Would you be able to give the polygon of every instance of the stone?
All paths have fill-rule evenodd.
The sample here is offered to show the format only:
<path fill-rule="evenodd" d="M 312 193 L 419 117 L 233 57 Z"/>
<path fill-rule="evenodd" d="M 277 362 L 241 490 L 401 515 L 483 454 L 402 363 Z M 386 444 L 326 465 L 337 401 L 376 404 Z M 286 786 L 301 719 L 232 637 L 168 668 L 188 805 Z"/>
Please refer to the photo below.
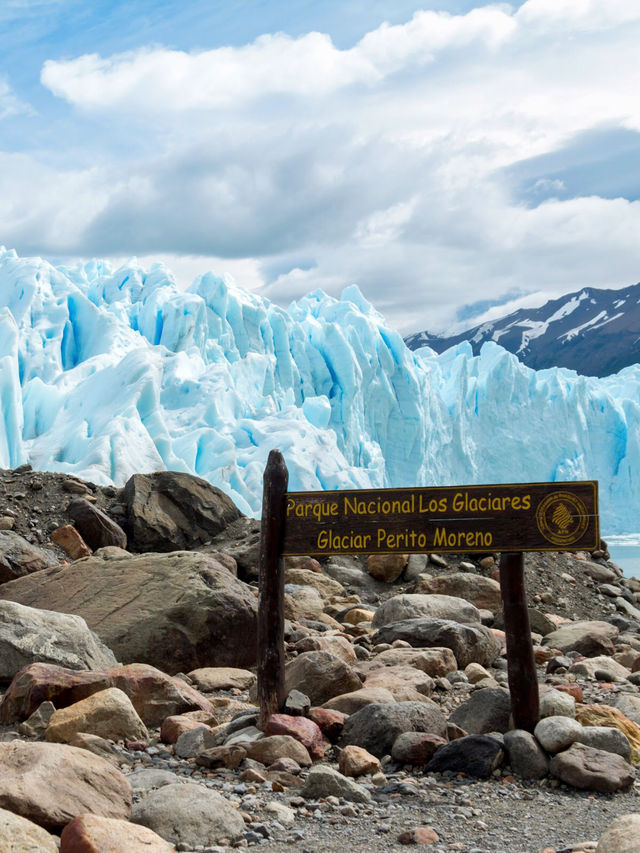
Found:
<path fill-rule="evenodd" d="M 425 772 L 463 772 L 468 775 L 478 778 L 488 778 L 502 762 L 504 755 L 501 743 L 496 739 L 487 735 L 476 735 L 472 734 L 455 740 L 441 747 L 425 767 Z"/>
<path fill-rule="evenodd" d="M 234 809 L 230 803 L 218 793 L 194 783 L 177 783 L 164 786 L 151 792 L 140 802 L 134 805 L 131 816 L 132 822 L 149 828 L 165 840 L 175 845 L 182 844 L 188 849 L 200 846 L 234 843 L 241 838 L 244 830 L 244 822 L 238 810 Z"/>
<path fill-rule="evenodd" d="M 536 608 L 528 607 L 527 609 L 529 618 L 530 630 L 545 637 L 544 636 L 556 630 L 556 625 L 549 616 Z M 496 614 L 494 624 L 496 628 L 504 629 L 504 614 L 501 608 Z"/>
<path fill-rule="evenodd" d="M 247 756 L 246 748 L 237 744 L 232 745 L 226 745 L 210 747 L 200 751 L 196 755 L 196 765 L 203 766 L 212 769 L 223 767 L 234 770 L 244 761 Z"/>
<path fill-rule="evenodd" d="M 504 745 L 513 773 L 523 779 L 539 779 L 545 777 L 548 773 L 548 759 L 535 737 L 528 731 L 516 729 L 504 733 Z"/>
<path fill-rule="evenodd" d="M 240 519 L 241 514 L 230 498 L 219 489 L 202 479 L 191 474 L 168 471 L 163 471 L 150 474 L 135 474 L 127 481 L 120 497 L 126 508 L 126 525 L 131 549 L 137 552 L 164 552 L 190 550 L 209 542 L 230 524 Z"/>
<path fill-rule="evenodd" d="M 384 688 L 368 688 L 367 687 L 335 697 L 324 704 L 323 707 L 332 710 L 337 710 L 346 715 L 350 715 L 355 713 L 367 705 L 375 703 L 388 703 L 396 701 L 392 692 Z"/>
<path fill-rule="evenodd" d="M 311 636 L 304 638 L 296 643 L 294 647 L 296 651 L 300 653 L 311 651 L 326 651 L 341 659 L 350 665 L 355 662 L 357 658 L 352 644 L 344 636 Z"/>
<path fill-rule="evenodd" d="M 426 732 L 446 738 L 447 724 L 442 712 L 435 705 L 418 702 L 398 702 L 387 704 L 372 704 L 366 706 L 349 717 L 346 721 L 338 744 L 343 747 L 351 744 L 363 747 L 372 754 L 380 758 L 390 753 L 394 742 L 401 733 L 409 731 Z"/>
<path fill-rule="evenodd" d="M 60 565 L 58 559 L 52 551 L 33 545 L 21 536 L 10 530 L 0 530 L 0 584 L 52 567 Z"/>
<path fill-rule="evenodd" d="M 307 767 L 311 765 L 311 759 L 307 750 L 300 741 L 289 735 L 271 735 L 252 742 L 246 746 L 248 757 L 263 764 L 268 767 L 281 758 L 290 758 L 297 762 L 301 767 Z"/>
<path fill-rule="evenodd" d="M 284 611 L 285 618 L 294 621 L 298 621 L 309 620 L 318 621 L 324 612 L 324 603 L 321 596 L 315 588 L 290 584 L 285 584 Z"/>
<path fill-rule="evenodd" d="M 123 549 L 127 548 L 127 538 L 123 529 L 105 513 L 84 498 L 79 497 L 72 500 L 67 508 L 67 512 L 74 521 L 74 525 L 83 540 L 92 551 L 108 546 L 115 546 Z"/>
<path fill-rule="evenodd" d="M 339 737 L 342 732 L 346 718 L 345 715 L 335 710 L 314 707 L 309 710 L 308 718 L 315 722 L 330 742 L 335 742 Z"/>
<path fill-rule="evenodd" d="M 395 666 L 409 666 L 419 670 L 433 678 L 447 675 L 451 672 L 457 670 L 458 666 L 456 659 L 450 648 L 440 647 L 419 649 L 411 648 L 394 648 L 378 653 L 371 661 L 371 669 L 381 665 L 386 667 Z"/>
<path fill-rule="evenodd" d="M 624 680 L 631 674 L 629 669 L 614 660 L 612 657 L 600 655 L 594 657 L 586 658 L 571 665 L 568 671 L 582 678 L 589 678 L 601 680 L 615 681 Z M 609 676 L 607 679 L 599 677 L 605 673 Z"/>
<path fill-rule="evenodd" d="M 583 562 L 581 567 L 583 572 L 595 580 L 602 583 L 612 582 L 618 579 L 614 570 L 601 564 L 589 561 Z"/>
<path fill-rule="evenodd" d="M 289 692 L 285 701 L 284 708 L 284 713 L 294 716 L 307 716 L 311 705 L 309 697 L 305 694 L 295 689 Z"/>
<path fill-rule="evenodd" d="M 439 594 L 463 599 L 472 604 L 479 609 L 486 609 L 494 613 L 501 609 L 502 603 L 499 582 L 479 574 L 464 572 L 451 573 L 427 579 L 419 580 L 412 590 L 413 593 L 430 594 Z"/>
<path fill-rule="evenodd" d="M 5 853 L 58 853 L 58 846 L 54 837 L 44 829 L 31 821 L 12 812 L 4 809 L 0 809 L 0 849 Z"/>
<path fill-rule="evenodd" d="M 413 618 L 391 623 L 381 628 L 372 636 L 372 643 L 392 643 L 396 640 L 405 640 L 415 647 L 446 647 L 452 650 L 459 667 L 463 668 L 473 661 L 485 666 L 489 665 L 501 654 L 502 648 L 501 642 L 493 634 L 489 628 L 481 625 L 468 625 L 448 620 L 420 618 Z"/>
<path fill-rule="evenodd" d="M 126 693 L 143 722 L 150 727 L 160 726 L 165 717 L 187 711 L 202 710 L 212 714 L 213 706 L 207 699 L 179 678 L 173 678 L 150 666 L 143 664 L 132 664 L 95 672 L 81 671 L 77 672 L 48 664 L 31 664 L 18 673 L 5 693 L 0 708 L 0 719 L 5 723 L 12 723 L 26 719 L 46 700 L 52 700 L 58 709 L 66 707 L 92 694 L 110 687 L 116 687 Z"/>
<path fill-rule="evenodd" d="M 619 729 L 614 727 L 598 726 L 584 726 L 578 742 L 591 747 L 620 755 L 628 762 L 630 763 L 632 759 L 632 750 L 630 742 L 624 733 Z"/>
<path fill-rule="evenodd" d="M 602 704 L 587 704 L 577 707 L 576 712 L 576 719 L 584 726 L 604 726 L 618 728 L 627 738 L 632 748 L 632 760 L 636 763 L 640 761 L 640 726 L 628 718 L 617 708 Z"/>
<path fill-rule="evenodd" d="M 244 517 L 240 518 L 226 526 L 218 535 L 212 538 L 210 546 L 203 546 L 204 550 L 213 549 L 218 552 L 223 552 L 236 560 L 238 577 L 244 581 L 257 581 L 259 576 L 260 526 L 260 521 Z"/>
<path fill-rule="evenodd" d="M 324 574 L 320 568 L 319 572 L 299 567 L 285 569 L 285 583 L 301 586 L 309 586 L 314 588 L 318 592 L 325 603 L 328 603 L 332 597 L 342 598 L 347 595 L 345 588 L 339 582 Z"/>
<path fill-rule="evenodd" d="M 38 738 L 43 736 L 48 726 L 50 720 L 56 709 L 53 703 L 49 701 L 44 701 L 30 716 L 30 717 L 18 726 L 19 733 L 25 736 Z"/>
<path fill-rule="evenodd" d="M 18 741 L 0 742 L 0 764 L 2 771 L 0 778 L 0 807 L 21 815 L 50 831 L 59 830 L 78 814 L 89 812 L 106 817 L 129 819 L 131 805 L 131 787 L 125 776 L 105 760 L 84 750 L 62 744 Z"/>
<path fill-rule="evenodd" d="M 145 795 L 151 790 L 176 783 L 177 779 L 176 775 L 170 771 L 159 769 L 141 769 L 137 769 L 127 777 L 130 782 L 134 794 L 141 795 Z"/>
<path fill-rule="evenodd" d="M 86 544 L 79 533 L 73 525 L 65 525 L 51 532 L 50 537 L 51 541 L 58 545 L 73 560 L 89 556 L 92 554 L 92 550 Z"/>
<path fill-rule="evenodd" d="M 209 727 L 201 724 L 198 727 L 184 732 L 179 736 L 174 745 L 174 753 L 179 757 L 185 759 L 194 758 L 202 752 L 217 745 L 216 739 Z"/>
<path fill-rule="evenodd" d="M 284 825 L 288 826 L 294 823 L 296 815 L 295 810 L 284 804 L 274 800 L 267 803 L 265 809 L 275 820 Z"/>
<path fill-rule="evenodd" d="M 511 703 L 509 691 L 499 687 L 494 689 L 489 687 L 473 691 L 468 699 L 456 708 L 450 716 L 450 721 L 461 727 L 470 734 L 483 734 L 494 731 L 501 732 L 507 732 L 510 726 Z"/>
<path fill-rule="evenodd" d="M 595 657 L 601 655 L 611 656 L 615 650 L 615 645 L 619 632 L 615 626 L 607 622 L 597 621 L 582 621 L 574 622 L 561 626 L 543 638 L 543 643 L 563 653 L 575 650 L 586 657 Z"/>
<path fill-rule="evenodd" d="M 207 667 L 194 670 L 188 673 L 189 678 L 193 681 L 198 689 L 207 692 L 232 689 L 247 690 L 256 682 L 256 675 L 247 670 L 229 667 Z"/>
<path fill-rule="evenodd" d="M 0 586 L 0 598 L 30 606 L 79 615 L 123 663 L 147 663 L 172 673 L 210 666 L 248 667 L 256 663 L 257 601 L 247 586 L 235 578 L 225 566 L 206 554 L 180 551 L 169 554 L 144 554 L 116 560 L 94 555 L 54 570 L 48 569 Z"/>
<path fill-rule="evenodd" d="M 264 729 L 265 735 L 289 735 L 302 743 L 313 759 L 321 759 L 330 744 L 316 723 L 309 719 L 298 716 L 290 716 L 286 714 L 272 714 L 268 719 Z"/>
<path fill-rule="evenodd" d="M 179 737 L 185 732 L 194 730 L 203 726 L 203 722 L 186 715 L 172 715 L 163 720 L 160 731 L 160 738 L 164 743 L 175 744 Z M 217 725 L 213 722 L 209 724 L 204 725 Z"/>
<path fill-rule="evenodd" d="M 384 688 L 388 690 L 396 701 L 403 701 L 403 696 L 409 688 L 426 696 L 430 696 L 434 688 L 434 681 L 430 676 L 418 669 L 408 666 L 389 666 L 372 670 L 366 676 L 365 689 L 376 688 Z"/>
<path fill-rule="evenodd" d="M 491 677 L 489 672 L 479 664 L 474 662 L 467 665 L 465 668 L 464 672 L 470 684 L 475 684 L 484 679 Z"/>
<path fill-rule="evenodd" d="M 351 625 L 357 625 L 366 622 L 371 622 L 375 612 L 362 607 L 354 607 L 345 614 L 341 621 L 346 624 Z"/>
<path fill-rule="evenodd" d="M 574 742 L 578 741 L 582 732 L 582 726 L 577 720 L 564 716 L 550 716 L 539 721 L 534 730 L 534 735 L 545 751 L 549 753 L 557 753 L 571 746 Z"/>
<path fill-rule="evenodd" d="M 80 617 L 26 606 L 10 601 L 0 601 L 0 680 L 11 680 L 23 667 L 38 661 L 55 664 L 73 669 L 99 669 L 115 665 L 117 661 L 113 653 L 88 627 L 84 619 Z"/>
<path fill-rule="evenodd" d="M 96 735 L 83 732 L 77 732 L 69 742 L 69 745 L 75 747 L 86 750 L 106 760 L 114 766 L 119 768 L 122 763 L 131 763 L 132 759 L 128 755 L 116 750 L 114 745 L 111 741 Z"/>
<path fill-rule="evenodd" d="M 321 705 L 336 696 L 362 688 L 362 682 L 350 666 L 342 660 L 325 651 L 313 651 L 300 654 L 285 666 L 285 693 L 289 692 L 294 688 L 308 695 L 312 705 Z"/>
<path fill-rule="evenodd" d="M 138 740 L 147 741 L 149 736 L 146 727 L 136 712 L 128 696 L 117 688 L 107 688 L 64 708 L 55 711 L 52 715 L 45 733 L 45 739 L 50 742 L 68 743 L 76 733 L 83 732 L 114 740 Z"/>
<path fill-rule="evenodd" d="M 146 827 L 138 826 L 127 821 L 102 817 L 91 814 L 83 814 L 78 816 L 65 826 L 60 837 L 60 853 L 121 853 L 125 850 L 129 853 L 171 853 L 176 850 L 174 846 Z"/>
<path fill-rule="evenodd" d="M 360 747 L 352 745 L 348 745 L 341 750 L 338 759 L 338 769 L 344 776 L 356 778 L 363 775 L 372 774 L 381 771 L 380 761 L 366 750 Z"/>
<path fill-rule="evenodd" d="M 418 732 L 404 732 L 395 739 L 391 751 L 392 758 L 399 763 L 420 766 L 427 764 L 438 749 L 446 744 L 447 740 L 440 736 L 428 733 Z"/>
<path fill-rule="evenodd" d="M 324 797 L 333 796 L 357 803 L 370 803 L 372 798 L 368 791 L 360 785 L 327 765 L 316 765 L 310 771 L 301 791 L 301 796 L 307 799 L 314 799 Z"/>
<path fill-rule="evenodd" d="M 401 844 L 409 844 L 430 845 L 439 842 L 440 838 L 434 828 L 426 825 L 408 830 L 404 831 L 397 836 L 397 841 Z"/>
<path fill-rule="evenodd" d="M 576 708 L 576 702 L 573 696 L 566 692 L 553 689 L 540 690 L 539 697 L 539 715 L 540 719 L 553 716 L 563 716 L 575 718 Z"/>
<path fill-rule="evenodd" d="M 610 793 L 630 787 L 635 779 L 635 771 L 622 757 L 616 754 L 574 742 L 569 748 L 553 756 L 550 762 L 550 773 L 563 782 L 576 788 L 596 791 L 600 793 Z"/>
<path fill-rule="evenodd" d="M 366 566 L 368 573 L 375 579 L 385 583 L 391 583 L 399 578 L 408 562 L 408 555 L 404 554 L 375 554 L 367 557 Z"/>
<path fill-rule="evenodd" d="M 616 818 L 600 837 L 595 853 L 640 853 L 640 813 L 631 813 Z"/>
<path fill-rule="evenodd" d="M 621 694 L 616 700 L 616 708 L 631 721 L 640 726 L 640 695 L 636 694 Z"/>
<path fill-rule="evenodd" d="M 438 619 L 449 620 L 460 623 L 473 624 L 480 622 L 480 616 L 477 608 L 462 598 L 440 594 L 412 594 L 404 593 L 388 599 L 376 609 L 372 622 L 373 628 L 380 628 L 401 621 L 415 618 Z"/>

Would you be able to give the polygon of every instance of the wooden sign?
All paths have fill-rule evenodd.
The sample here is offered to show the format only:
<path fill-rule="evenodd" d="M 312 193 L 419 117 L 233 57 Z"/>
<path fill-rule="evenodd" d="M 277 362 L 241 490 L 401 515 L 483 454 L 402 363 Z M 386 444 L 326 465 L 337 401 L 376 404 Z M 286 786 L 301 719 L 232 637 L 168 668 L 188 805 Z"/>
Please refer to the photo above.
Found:
<path fill-rule="evenodd" d="M 597 481 L 567 482 L 346 491 L 288 492 L 285 497 L 285 511 L 283 555 L 334 555 L 339 554 L 410 553 L 559 551 L 595 550 L 599 545 Z"/>

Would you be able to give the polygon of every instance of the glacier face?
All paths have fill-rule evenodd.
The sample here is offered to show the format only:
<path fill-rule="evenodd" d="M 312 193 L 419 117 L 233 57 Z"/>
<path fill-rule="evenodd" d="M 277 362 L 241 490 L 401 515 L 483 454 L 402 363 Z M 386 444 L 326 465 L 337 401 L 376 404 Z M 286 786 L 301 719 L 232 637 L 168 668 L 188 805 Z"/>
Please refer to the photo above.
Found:
<path fill-rule="evenodd" d="M 640 365 L 603 379 L 584 378 L 564 369 L 530 370 L 497 344 L 487 343 L 476 357 L 466 343 L 439 355 L 426 348 L 412 353 L 353 286 L 338 301 L 316 291 L 285 310 L 210 273 L 198 277 L 187 291 L 178 290 L 168 270 L 158 263 L 146 271 L 134 262 L 117 270 L 97 262 L 59 269 L 39 259 L 20 259 L 13 251 L 0 250 L 0 468 L 30 462 L 35 468 L 76 474 L 95 482 L 121 485 L 132 473 L 167 468 L 195 473 L 227 492 L 244 512 L 257 516 L 261 508 L 262 476 L 269 449 L 279 447 L 288 463 L 291 490 L 585 479 L 599 479 L 603 533 L 625 533 L 640 530 L 640 493 L 634 484 L 640 461 Z"/>

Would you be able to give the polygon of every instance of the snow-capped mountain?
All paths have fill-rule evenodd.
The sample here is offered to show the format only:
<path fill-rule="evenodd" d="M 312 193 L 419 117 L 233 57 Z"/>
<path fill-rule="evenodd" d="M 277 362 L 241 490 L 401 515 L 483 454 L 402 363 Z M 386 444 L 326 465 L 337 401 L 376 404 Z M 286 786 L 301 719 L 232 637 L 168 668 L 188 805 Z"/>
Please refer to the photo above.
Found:
<path fill-rule="evenodd" d="M 640 361 L 640 283 L 622 290 L 610 290 L 587 288 L 552 301 L 537 309 L 521 309 L 501 319 L 483 324 L 453 336 L 431 335 L 425 331 L 406 337 L 406 344 L 412 349 L 428 346 L 440 353 L 463 341 L 469 341 L 475 355 L 486 341 L 494 341 L 517 356 L 523 363 L 535 369 L 542 369 L 554 366 L 566 367 L 588 376 L 607 376 Z"/>
<path fill-rule="evenodd" d="M 468 342 L 439 355 L 428 349 L 411 352 L 353 286 L 338 300 L 316 291 L 285 310 L 210 273 L 198 277 L 187 291 L 179 291 L 163 264 L 144 270 L 135 261 L 117 270 L 97 261 L 65 269 L 0 248 L 0 468 L 12 468 L 29 461 L 36 469 L 72 473 L 98 483 L 122 485 L 131 474 L 166 468 L 194 473 L 226 491 L 246 514 L 260 513 L 263 471 L 270 448 L 280 448 L 290 471 L 290 490 L 391 487 L 594 479 L 599 481 L 603 533 L 638 532 L 640 513 L 640 364 L 603 379 L 585 378 L 565 369 L 531 370 L 495 342 L 486 343 L 475 357 Z"/>

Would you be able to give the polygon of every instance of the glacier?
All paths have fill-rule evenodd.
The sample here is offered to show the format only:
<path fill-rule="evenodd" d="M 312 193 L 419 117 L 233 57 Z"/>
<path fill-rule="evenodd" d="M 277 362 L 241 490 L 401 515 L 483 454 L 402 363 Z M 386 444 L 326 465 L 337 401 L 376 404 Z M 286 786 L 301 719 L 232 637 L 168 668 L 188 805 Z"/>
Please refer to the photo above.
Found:
<path fill-rule="evenodd" d="M 193 473 L 226 491 L 244 513 L 257 517 L 261 509 L 263 471 L 270 448 L 278 447 L 286 458 L 292 490 L 598 479 L 603 534 L 626 534 L 640 530 L 640 493 L 636 481 L 640 467 L 640 364 L 601 379 L 583 377 L 567 369 L 530 370 L 497 344 L 489 341 L 475 357 L 469 344 L 461 344 L 439 355 L 427 348 L 411 351 L 353 285 L 337 300 L 317 290 L 284 309 L 207 271 L 186 290 L 179 289 L 169 269 L 158 263 L 145 270 L 134 260 L 116 269 L 100 261 L 57 267 L 40 258 L 20 258 L 14 250 L 0 249 L 0 468 L 12 468 L 28 462 L 36 469 L 75 474 L 96 483 L 122 485 L 132 473 L 168 469 Z"/>

